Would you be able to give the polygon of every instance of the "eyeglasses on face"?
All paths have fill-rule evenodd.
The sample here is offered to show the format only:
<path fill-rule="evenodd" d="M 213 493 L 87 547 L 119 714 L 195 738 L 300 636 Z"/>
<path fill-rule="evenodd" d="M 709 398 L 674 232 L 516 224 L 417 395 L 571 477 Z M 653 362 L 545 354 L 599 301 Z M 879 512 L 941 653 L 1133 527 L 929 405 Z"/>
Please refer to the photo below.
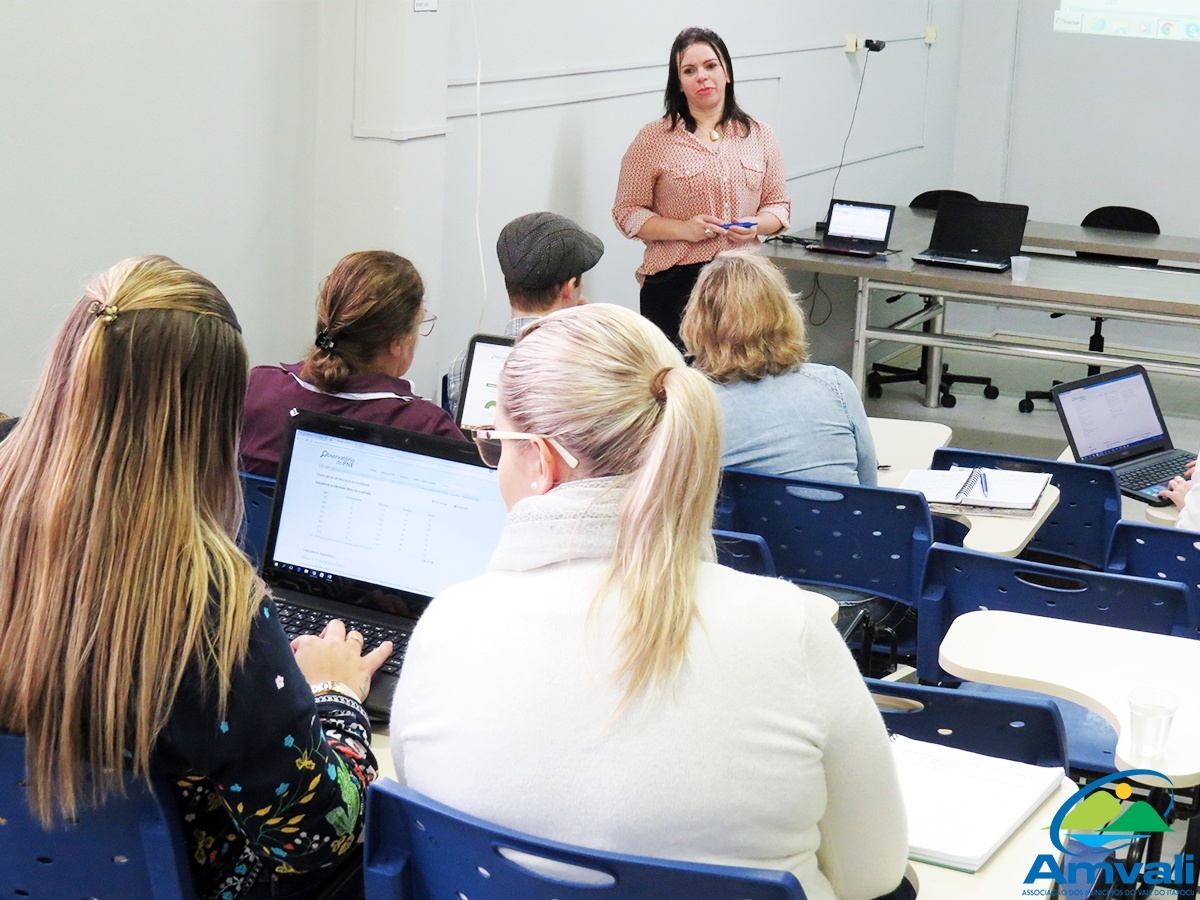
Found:
<path fill-rule="evenodd" d="M 501 431 L 488 428 L 471 428 L 471 433 L 482 460 L 489 467 L 496 468 L 501 460 L 502 440 L 524 440 L 541 439 L 550 444 L 558 453 L 566 464 L 573 469 L 579 467 L 578 459 L 565 448 L 558 440 L 551 436 L 528 433 Z"/>
<path fill-rule="evenodd" d="M 430 336 L 438 318 L 437 314 L 429 313 L 423 318 L 419 324 L 419 334 L 424 337 Z"/>

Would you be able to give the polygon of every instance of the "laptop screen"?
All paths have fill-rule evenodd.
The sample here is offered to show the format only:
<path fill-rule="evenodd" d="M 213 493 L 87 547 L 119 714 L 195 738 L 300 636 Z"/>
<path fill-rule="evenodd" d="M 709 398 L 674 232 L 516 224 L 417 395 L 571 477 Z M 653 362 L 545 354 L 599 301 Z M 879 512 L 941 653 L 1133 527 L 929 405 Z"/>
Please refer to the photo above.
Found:
<path fill-rule="evenodd" d="M 514 344 L 514 338 L 493 335 L 477 334 L 470 341 L 458 411 L 457 423 L 461 428 L 490 427 L 495 424 L 495 409 L 498 387 L 498 377 L 505 361 Z"/>
<path fill-rule="evenodd" d="M 1081 462 L 1106 464 L 1170 446 L 1169 438 L 1145 370 L 1137 365 L 1054 388 L 1056 405 L 1077 459 Z"/>
<path fill-rule="evenodd" d="M 968 258 L 1006 259 L 1020 253 L 1028 212 L 1028 206 L 946 197 L 939 205 L 930 243 L 930 253 Z"/>
<path fill-rule="evenodd" d="M 829 212 L 826 230 L 826 237 L 831 238 L 863 240 L 882 243 L 885 247 L 888 240 L 894 207 L 888 205 L 872 204 L 838 200 L 833 200 Z"/>
<path fill-rule="evenodd" d="M 329 416 L 301 413 L 292 420 L 290 451 L 282 463 L 263 569 L 268 582 L 366 606 L 392 592 L 414 599 L 430 599 L 447 587 L 483 573 L 496 546 L 506 510 L 498 488 L 496 471 L 483 465 L 472 445 Z M 397 612 L 395 602 L 384 602 L 383 611 Z"/>

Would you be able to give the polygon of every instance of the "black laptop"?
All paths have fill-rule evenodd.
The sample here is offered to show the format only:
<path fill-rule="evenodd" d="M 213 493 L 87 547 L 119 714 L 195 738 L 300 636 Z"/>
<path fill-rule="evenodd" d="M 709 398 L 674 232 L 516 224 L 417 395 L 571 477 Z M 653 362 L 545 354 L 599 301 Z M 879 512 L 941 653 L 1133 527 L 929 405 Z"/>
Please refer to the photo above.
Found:
<path fill-rule="evenodd" d="M 925 251 L 913 255 L 912 260 L 927 264 L 993 271 L 1009 270 L 1011 256 L 1020 254 L 1029 208 L 1023 205 L 982 201 L 964 198 L 944 198 L 939 205 L 929 246 Z"/>
<path fill-rule="evenodd" d="M 836 253 L 860 257 L 871 258 L 886 250 L 896 208 L 891 205 L 833 199 L 828 210 L 824 237 L 820 242 L 807 244 L 805 249 L 815 252 Z"/>
<path fill-rule="evenodd" d="M 492 427 L 495 423 L 495 408 L 498 391 L 498 377 L 505 361 L 515 342 L 515 338 L 497 335 L 476 334 L 470 340 L 455 423 L 464 430 L 474 427 Z"/>
<path fill-rule="evenodd" d="M 319 632 L 330 619 L 339 618 L 363 633 L 368 650 L 388 638 L 397 645 L 393 655 L 376 675 L 365 705 L 371 716 L 386 718 L 409 635 L 430 600 L 444 588 L 483 573 L 497 543 L 505 511 L 495 471 L 481 463 L 475 445 L 340 417 L 293 411 L 288 428 L 261 567 L 289 636 Z"/>
<path fill-rule="evenodd" d="M 1172 477 L 1182 474 L 1186 463 L 1195 459 L 1197 454 L 1174 447 L 1145 369 L 1140 364 L 1052 387 L 1052 395 L 1074 456 L 1079 462 L 1109 466 L 1116 470 L 1122 493 L 1155 506 L 1167 505 L 1170 501 L 1159 498 L 1158 494 Z"/>

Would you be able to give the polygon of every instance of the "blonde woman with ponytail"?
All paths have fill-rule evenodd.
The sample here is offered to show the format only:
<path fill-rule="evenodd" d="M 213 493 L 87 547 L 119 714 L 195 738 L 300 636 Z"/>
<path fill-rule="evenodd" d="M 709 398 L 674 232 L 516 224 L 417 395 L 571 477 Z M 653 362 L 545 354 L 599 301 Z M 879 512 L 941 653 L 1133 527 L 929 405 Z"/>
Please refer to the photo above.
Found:
<path fill-rule="evenodd" d="M 243 516 L 235 460 L 248 365 L 237 319 L 213 283 L 162 256 L 120 262 L 92 282 L 60 331 L 27 412 L 0 450 L 0 730 L 25 734 L 30 807 L 48 826 L 121 794 L 126 770 L 141 778 L 158 772 L 170 780 L 183 822 L 197 898 L 303 897 L 323 879 L 314 871 L 350 857 L 361 824 L 363 794 L 374 773 L 369 723 L 359 701 L 390 646 L 362 656 L 361 636 L 333 622 L 323 637 L 305 636 L 289 646 L 259 579 L 235 541 Z"/>
<path fill-rule="evenodd" d="M 786 582 L 745 575 L 714 564 L 711 531 L 719 474 L 719 407 L 712 387 L 650 322 L 622 307 L 591 305 L 549 314 L 526 328 L 502 370 L 495 427 L 474 434 L 484 460 L 496 465 L 509 513 L 488 573 L 436 597 L 416 628 L 394 700 L 390 740 L 399 777 L 421 793 L 497 823 L 566 842 L 641 855 L 793 870 L 813 900 L 877 897 L 898 886 L 906 863 L 905 821 L 886 733 L 856 667 L 829 619 L 829 603 Z"/>

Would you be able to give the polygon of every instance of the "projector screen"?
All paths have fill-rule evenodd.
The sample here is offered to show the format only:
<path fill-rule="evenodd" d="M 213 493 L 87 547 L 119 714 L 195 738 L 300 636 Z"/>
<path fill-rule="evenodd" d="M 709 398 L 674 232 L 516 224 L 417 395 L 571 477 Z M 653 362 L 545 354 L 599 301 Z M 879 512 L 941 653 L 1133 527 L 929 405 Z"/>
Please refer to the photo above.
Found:
<path fill-rule="evenodd" d="M 1053 30 L 1057 32 L 1200 42 L 1200 3 L 1195 0 L 1060 0 L 1059 9 L 1055 12 Z"/>

